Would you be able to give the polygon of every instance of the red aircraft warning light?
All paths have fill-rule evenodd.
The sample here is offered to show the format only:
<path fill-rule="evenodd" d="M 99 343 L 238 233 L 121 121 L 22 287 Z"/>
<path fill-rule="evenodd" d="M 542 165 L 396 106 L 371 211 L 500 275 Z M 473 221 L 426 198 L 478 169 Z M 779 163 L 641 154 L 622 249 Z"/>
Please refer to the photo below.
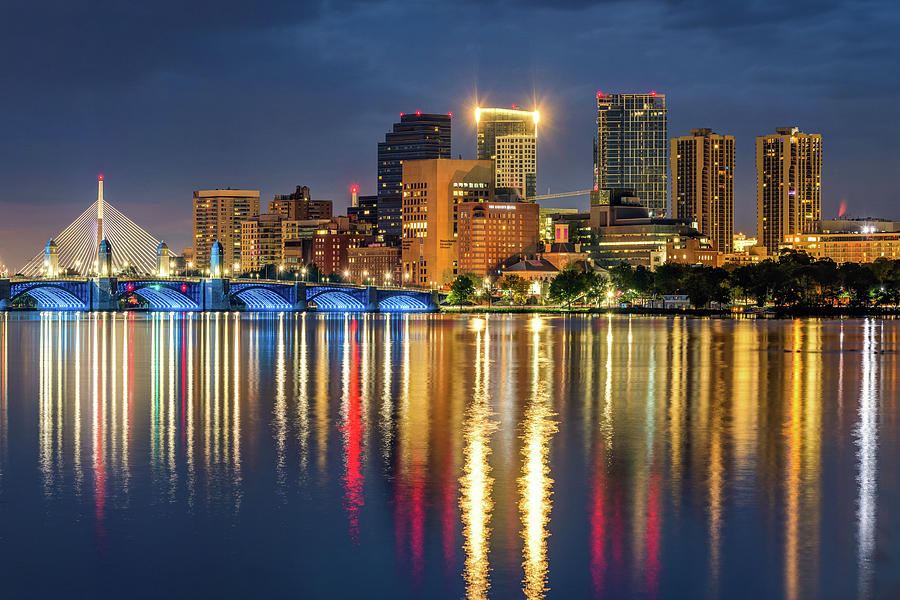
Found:
<path fill-rule="evenodd" d="M 416 116 L 421 116 L 421 114 L 422 114 L 420 110 L 417 110 L 416 112 Z"/>
<path fill-rule="evenodd" d="M 103 181 L 103 176 L 104 175 L 100 174 L 98 176 L 98 181 Z"/>
<path fill-rule="evenodd" d="M 181 291 L 183 292 L 187 292 L 188 288 L 187 284 L 183 283 L 182 285 L 181 283 Z"/>

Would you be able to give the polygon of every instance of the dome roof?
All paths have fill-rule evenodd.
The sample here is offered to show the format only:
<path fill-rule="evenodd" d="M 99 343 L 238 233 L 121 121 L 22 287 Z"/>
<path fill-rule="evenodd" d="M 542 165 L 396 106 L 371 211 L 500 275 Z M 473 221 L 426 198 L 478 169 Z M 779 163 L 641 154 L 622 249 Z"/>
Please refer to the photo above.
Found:
<path fill-rule="evenodd" d="M 157 251 L 158 253 L 162 253 L 164 251 L 168 251 L 168 247 L 164 241 L 161 241 L 158 246 Z"/>
<path fill-rule="evenodd" d="M 221 243 L 217 240 L 215 240 L 211 248 L 211 255 L 221 256 L 224 253 L 224 249 Z"/>
<path fill-rule="evenodd" d="M 53 249 L 57 248 L 57 244 L 52 237 L 48 242 L 45 248 L 48 249 L 55 248 Z"/>
<path fill-rule="evenodd" d="M 100 242 L 98 249 L 99 252 L 111 252 L 111 245 L 109 241 L 105 238 Z"/>

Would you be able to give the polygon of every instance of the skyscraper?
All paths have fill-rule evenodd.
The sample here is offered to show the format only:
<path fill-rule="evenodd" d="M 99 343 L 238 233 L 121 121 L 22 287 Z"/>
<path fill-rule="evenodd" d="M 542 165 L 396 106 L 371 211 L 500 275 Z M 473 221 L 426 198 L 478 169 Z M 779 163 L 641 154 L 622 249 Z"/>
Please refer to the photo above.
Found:
<path fill-rule="evenodd" d="M 400 220 L 397 216 L 402 208 L 403 161 L 442 158 L 447 159 L 451 158 L 451 124 L 452 114 L 434 114 L 417 112 L 406 114 L 401 113 L 401 121 L 393 125 L 392 131 L 385 134 L 385 141 L 378 144 L 377 194 L 378 198 L 374 219 L 384 230 L 379 229 L 378 233 L 388 240 L 399 240 L 402 234 Z M 384 219 L 379 218 L 381 212 L 391 216 Z"/>
<path fill-rule="evenodd" d="M 642 204 L 652 210 L 656 216 L 665 216 L 667 204 L 667 172 L 668 164 L 667 112 L 665 95 L 652 92 L 645 94 L 604 94 L 597 91 L 597 133 L 594 152 L 594 189 L 615 188 L 632 188 Z"/>
<path fill-rule="evenodd" d="M 510 109 L 496 108 L 475 108 L 476 132 L 476 148 L 477 160 L 495 160 L 495 187 L 516 187 L 527 200 L 536 196 L 536 142 L 539 111 L 523 111 L 514 107 Z"/>
<path fill-rule="evenodd" d="M 234 263 L 241 261 L 241 223 L 245 220 L 259 215 L 259 191 L 253 190 L 207 190 L 195 191 L 193 195 L 193 238 L 194 260 L 198 269 L 210 267 L 210 250 L 214 241 L 218 240 L 223 248 L 222 262 L 230 270 Z"/>
<path fill-rule="evenodd" d="M 714 134 L 711 129 L 691 129 L 691 135 L 672 138 L 671 143 L 672 195 L 672 213 L 675 218 L 696 222 L 699 231 L 715 243 L 718 251 L 732 253 L 733 229 L 733 208 L 734 190 L 733 186 L 735 151 L 733 136 Z"/>
<path fill-rule="evenodd" d="M 814 232 L 821 215 L 821 188 L 822 138 L 820 134 L 804 134 L 796 127 L 778 127 L 775 134 L 756 137 L 757 202 L 757 236 L 760 244 L 766 247 L 770 254 L 774 254 L 787 235 Z"/>

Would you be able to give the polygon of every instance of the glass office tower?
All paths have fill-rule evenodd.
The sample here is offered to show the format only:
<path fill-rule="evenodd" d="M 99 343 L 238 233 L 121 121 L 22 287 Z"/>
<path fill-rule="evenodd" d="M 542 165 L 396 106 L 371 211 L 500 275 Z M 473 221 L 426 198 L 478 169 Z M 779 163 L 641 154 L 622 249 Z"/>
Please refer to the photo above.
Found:
<path fill-rule="evenodd" d="M 667 180 L 668 157 L 667 114 L 665 95 L 652 92 L 645 94 L 605 94 L 597 92 L 597 134 L 594 151 L 594 189 L 615 188 L 632 188 L 639 200 L 657 216 L 666 216 L 668 191 Z"/>
<path fill-rule="evenodd" d="M 378 144 L 377 194 L 378 198 L 377 210 L 378 214 L 379 232 L 387 240 L 399 240 L 402 232 L 399 216 L 402 205 L 402 170 L 403 161 L 424 159 L 451 158 L 451 114 L 433 114 L 417 112 L 408 114 L 401 114 L 400 122 L 394 124 L 391 132 L 386 133 L 384 142 Z M 392 217 L 381 219 L 381 211 Z"/>

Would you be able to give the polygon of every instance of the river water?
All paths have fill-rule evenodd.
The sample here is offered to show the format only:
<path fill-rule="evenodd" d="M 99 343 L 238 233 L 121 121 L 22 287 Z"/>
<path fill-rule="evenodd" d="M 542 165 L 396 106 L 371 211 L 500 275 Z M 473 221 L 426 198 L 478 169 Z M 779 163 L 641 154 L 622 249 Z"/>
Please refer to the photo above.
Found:
<path fill-rule="evenodd" d="M 0 321 L 0 591 L 4 598 L 40 597 L 567 598 L 899 598 L 900 592 L 900 483 L 898 479 L 900 322 L 885 320 L 732 320 L 630 317 L 371 315 L 127 314 L 4 314 Z"/>

